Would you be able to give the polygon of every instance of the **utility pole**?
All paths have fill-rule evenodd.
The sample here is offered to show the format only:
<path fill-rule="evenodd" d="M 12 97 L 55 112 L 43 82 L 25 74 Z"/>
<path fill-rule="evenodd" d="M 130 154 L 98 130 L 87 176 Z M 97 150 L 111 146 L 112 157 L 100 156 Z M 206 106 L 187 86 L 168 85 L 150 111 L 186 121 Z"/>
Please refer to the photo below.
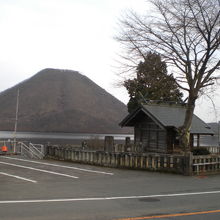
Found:
<path fill-rule="evenodd" d="M 15 122 L 14 133 L 14 154 L 16 151 L 16 138 L 17 130 L 18 116 L 19 101 L 19 88 L 17 92 L 16 108 Z"/>

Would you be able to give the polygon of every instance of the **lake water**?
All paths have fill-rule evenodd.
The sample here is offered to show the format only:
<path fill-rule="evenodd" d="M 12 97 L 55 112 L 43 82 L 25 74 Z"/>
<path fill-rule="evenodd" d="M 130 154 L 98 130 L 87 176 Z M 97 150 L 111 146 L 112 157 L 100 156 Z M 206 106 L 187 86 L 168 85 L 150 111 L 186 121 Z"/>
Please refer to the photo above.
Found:
<path fill-rule="evenodd" d="M 80 143 L 84 140 L 97 139 L 104 140 L 105 136 L 113 136 L 115 141 L 123 143 L 126 137 L 130 137 L 132 141 L 134 139 L 134 135 L 128 134 L 100 134 L 80 133 L 57 133 L 37 132 L 17 132 L 16 134 L 16 138 L 18 139 L 29 140 L 41 143 L 43 139 L 44 141 L 42 142 L 64 143 L 62 142 L 75 143 Z M 201 136 L 201 138 L 200 142 L 201 146 L 219 146 L 218 139 L 219 139 L 217 135 L 213 135 L 215 136 Z M 10 139 L 14 139 L 14 132 L 10 131 L 0 131 L 0 139 L 6 140 Z M 195 136 L 194 144 L 195 146 L 197 145 L 197 141 Z"/>
<path fill-rule="evenodd" d="M 48 139 L 48 141 L 51 140 L 55 139 L 58 140 L 77 140 L 79 141 L 92 139 L 97 138 L 101 140 L 104 140 L 104 137 L 107 136 L 113 136 L 115 140 L 116 140 L 120 141 L 125 140 L 126 137 L 130 137 L 133 141 L 133 138 L 134 136 L 130 134 L 100 134 L 80 133 L 55 133 L 35 132 L 17 132 L 16 134 L 16 138 L 19 139 Z M 0 139 L 4 139 L 8 140 L 9 139 L 14 139 L 14 132 L 10 131 L 0 131 Z"/>

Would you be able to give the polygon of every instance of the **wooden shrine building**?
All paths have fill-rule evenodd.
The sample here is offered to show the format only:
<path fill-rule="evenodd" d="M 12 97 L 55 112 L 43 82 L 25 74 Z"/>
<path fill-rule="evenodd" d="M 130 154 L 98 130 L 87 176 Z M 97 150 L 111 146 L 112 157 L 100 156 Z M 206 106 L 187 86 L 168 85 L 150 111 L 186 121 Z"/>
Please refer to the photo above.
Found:
<path fill-rule="evenodd" d="M 178 128 L 183 125 L 186 110 L 185 106 L 180 105 L 158 104 L 145 104 L 140 107 L 126 117 L 124 119 L 120 124 L 120 126 L 125 127 L 134 127 L 134 140 L 135 144 L 139 144 L 142 148 L 142 152 L 174 153 L 179 151 Z M 190 131 L 190 147 L 192 148 L 194 144 L 194 138 L 196 135 L 197 139 L 196 146 L 200 146 L 200 135 L 213 135 L 214 133 L 207 124 L 194 114 Z"/>

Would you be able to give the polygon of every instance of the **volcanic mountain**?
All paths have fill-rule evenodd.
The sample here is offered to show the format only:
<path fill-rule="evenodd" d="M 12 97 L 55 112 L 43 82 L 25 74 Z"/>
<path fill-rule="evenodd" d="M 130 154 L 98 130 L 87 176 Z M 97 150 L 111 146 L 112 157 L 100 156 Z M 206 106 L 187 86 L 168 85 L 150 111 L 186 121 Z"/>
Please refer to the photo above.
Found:
<path fill-rule="evenodd" d="M 124 118 L 127 113 L 127 109 L 125 105 L 96 84 L 87 77 L 75 71 L 52 69 L 44 69 L 32 77 L 11 88 L 0 93 L 0 102 L 1 106 L 0 111 L 0 130 L 10 131 L 14 130 L 17 93 L 19 92 L 18 131 L 57 132 L 86 133 L 130 133 L 130 130 L 123 129 L 119 127 L 118 123 Z"/>

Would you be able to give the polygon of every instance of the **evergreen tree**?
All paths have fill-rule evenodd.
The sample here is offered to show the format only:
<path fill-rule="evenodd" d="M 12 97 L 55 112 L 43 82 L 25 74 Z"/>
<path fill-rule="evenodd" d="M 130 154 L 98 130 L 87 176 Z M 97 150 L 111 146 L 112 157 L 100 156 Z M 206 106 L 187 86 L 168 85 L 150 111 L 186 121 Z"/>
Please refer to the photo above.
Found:
<path fill-rule="evenodd" d="M 129 113 L 138 107 L 143 99 L 143 97 L 147 100 L 156 100 L 164 102 L 181 102 L 183 94 L 180 91 L 172 74 L 169 75 L 167 72 L 167 67 L 166 63 L 162 61 L 160 55 L 153 53 L 149 52 L 146 56 L 144 62 L 140 62 L 137 68 L 136 77 L 132 79 L 125 80 L 124 85 L 128 92 L 130 97 L 130 99 L 127 105 Z"/>

